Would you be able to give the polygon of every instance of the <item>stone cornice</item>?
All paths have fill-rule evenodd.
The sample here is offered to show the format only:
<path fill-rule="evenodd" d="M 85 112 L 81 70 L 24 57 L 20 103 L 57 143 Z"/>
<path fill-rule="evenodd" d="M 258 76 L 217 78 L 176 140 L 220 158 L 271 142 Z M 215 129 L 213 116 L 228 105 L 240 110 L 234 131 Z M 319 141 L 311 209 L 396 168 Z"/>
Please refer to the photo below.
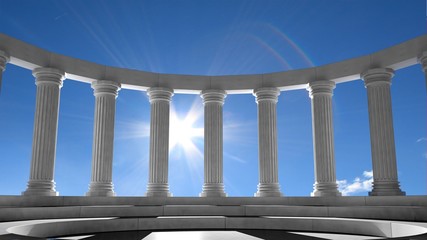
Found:
<path fill-rule="evenodd" d="M 206 76 L 165 74 L 121 68 L 107 66 L 70 57 L 50 52 L 6 35 L 0 33 L 0 51 L 4 51 L 10 58 L 10 63 L 25 68 L 32 70 L 39 67 L 47 67 L 59 69 L 66 72 L 68 79 L 90 83 L 97 80 L 109 80 L 118 82 L 126 89 L 148 90 L 148 88 L 161 86 L 173 89 L 177 93 L 188 93 L 199 94 L 202 90 L 211 89 L 224 89 L 228 94 L 237 93 L 252 93 L 253 89 L 265 87 L 275 87 L 281 90 L 304 89 L 308 83 L 320 79 L 330 80 L 336 83 L 358 80 L 361 73 L 373 68 L 389 68 L 396 70 L 418 64 L 420 54 L 427 51 L 427 35 L 423 35 L 380 51 L 371 54 L 317 67 L 280 72 L 262 74 L 219 76 Z"/>

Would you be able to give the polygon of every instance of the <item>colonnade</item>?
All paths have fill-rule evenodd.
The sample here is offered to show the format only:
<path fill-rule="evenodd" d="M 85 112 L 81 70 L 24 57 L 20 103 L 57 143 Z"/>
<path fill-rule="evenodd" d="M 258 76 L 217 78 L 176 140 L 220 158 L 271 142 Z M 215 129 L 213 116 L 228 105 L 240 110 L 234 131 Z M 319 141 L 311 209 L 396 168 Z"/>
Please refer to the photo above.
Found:
<path fill-rule="evenodd" d="M 394 70 L 390 68 L 373 68 L 359 74 L 367 90 L 373 174 L 373 184 L 370 196 L 389 196 L 406 195 L 399 187 L 397 171 L 390 88 Z M 40 67 L 33 70 L 37 88 L 30 176 L 27 187 L 22 195 L 51 196 L 59 195 L 55 190 L 54 171 L 60 90 L 67 73 L 58 69 L 47 67 Z M 332 103 L 333 91 L 336 86 L 334 81 L 319 79 L 313 79 L 307 86 L 308 95 L 311 99 L 314 156 L 314 171 L 315 181 L 312 196 L 341 196 L 336 181 Z M 95 80 L 91 85 L 94 91 L 95 101 L 92 165 L 92 175 L 87 196 L 114 196 L 112 176 L 114 127 L 116 100 L 122 84 L 111 80 Z M 278 179 L 277 133 L 276 106 L 281 91 L 275 87 L 261 87 L 252 91 L 258 108 L 259 185 L 255 197 L 277 197 L 282 196 Z M 149 176 L 146 197 L 164 197 L 171 196 L 168 183 L 169 121 L 170 103 L 175 90 L 165 87 L 151 87 L 147 91 L 151 108 L 149 162 Z M 204 107 L 204 182 L 200 197 L 225 197 L 223 178 L 223 105 L 228 92 L 223 89 L 207 89 L 200 92 Z M 9 60 L 9 56 L 0 50 L 0 78 Z M 424 52 L 418 59 L 427 78 L 427 52 Z"/>

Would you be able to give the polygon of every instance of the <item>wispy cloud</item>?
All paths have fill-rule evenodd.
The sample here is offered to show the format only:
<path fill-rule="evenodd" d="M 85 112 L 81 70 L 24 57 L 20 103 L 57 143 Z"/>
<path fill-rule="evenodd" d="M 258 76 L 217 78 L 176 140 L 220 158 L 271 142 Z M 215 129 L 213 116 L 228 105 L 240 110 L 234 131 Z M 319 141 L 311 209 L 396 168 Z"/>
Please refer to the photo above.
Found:
<path fill-rule="evenodd" d="M 372 170 L 370 171 L 364 171 L 362 177 L 357 177 L 351 182 L 345 179 L 343 180 L 337 180 L 338 187 L 341 192 L 343 196 L 350 196 L 356 193 L 367 192 L 371 190 L 372 186 L 373 178 L 373 174 Z"/>
<path fill-rule="evenodd" d="M 426 137 L 422 137 L 418 139 L 417 138 L 416 143 L 425 142 L 427 141 L 427 138 Z M 423 156 L 426 160 L 427 159 L 427 152 L 423 154 Z"/>
<path fill-rule="evenodd" d="M 237 162 L 245 164 L 246 163 L 248 163 L 245 160 L 240 157 L 230 154 L 226 152 L 224 152 L 225 159 L 226 158 L 227 158 Z"/>

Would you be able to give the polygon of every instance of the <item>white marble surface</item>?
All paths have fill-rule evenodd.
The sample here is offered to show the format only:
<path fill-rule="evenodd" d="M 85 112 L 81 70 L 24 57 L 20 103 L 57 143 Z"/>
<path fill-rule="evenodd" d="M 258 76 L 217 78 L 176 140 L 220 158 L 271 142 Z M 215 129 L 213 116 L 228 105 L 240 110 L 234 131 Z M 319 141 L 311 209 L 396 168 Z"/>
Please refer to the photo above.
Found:
<path fill-rule="evenodd" d="M 201 98 L 203 99 L 204 111 L 204 182 L 202 190 L 200 194 L 201 197 L 225 197 L 226 195 L 223 182 L 223 108 L 224 100 L 226 96 L 226 92 L 222 90 L 211 89 L 209 90 L 205 90 L 201 92 Z"/>
<path fill-rule="evenodd" d="M 391 79 L 394 75 L 393 69 L 387 68 L 375 68 L 365 72 L 360 76 L 364 81 L 367 90 L 370 131 L 373 178 L 372 190 L 369 194 L 373 196 L 402 195 L 406 193 L 401 191 L 397 173 L 396 153 L 395 146 L 393 122 L 390 87 L 391 85 Z"/>
<path fill-rule="evenodd" d="M 113 163 L 114 133 L 115 112 L 116 106 L 116 99 L 121 85 L 112 81 L 96 81 L 92 83 L 92 88 L 94 89 L 95 103 L 94 129 L 93 136 L 92 167 L 91 182 L 89 186 L 89 191 L 85 194 L 88 196 L 115 196 L 112 179 Z"/>
<path fill-rule="evenodd" d="M 146 196 L 153 197 L 161 197 L 170 196 L 168 179 L 169 139 L 169 126 L 170 104 L 173 93 L 172 89 L 156 87 L 155 88 L 151 88 L 146 92 L 149 97 L 151 110 L 150 121 L 150 135 L 149 170 L 149 178 L 148 180 Z"/>
<path fill-rule="evenodd" d="M 212 230 L 233 231 L 237 230 L 241 232 L 256 236 L 265 234 L 265 231 L 271 230 L 282 231 L 283 234 L 294 231 L 311 232 L 315 233 L 320 232 L 335 234 L 345 234 L 374 236 L 388 238 L 402 237 L 427 233 L 427 224 L 423 223 L 362 219 L 347 218 L 289 217 L 272 217 L 267 216 L 263 217 L 172 217 L 146 218 L 118 218 L 68 219 L 60 219 L 30 222 L 26 221 L 22 222 L 15 222 L 14 225 L 7 224 L 6 232 L 13 234 L 34 237 L 45 238 L 59 236 L 86 235 L 93 233 L 103 233 L 125 231 L 166 231 L 182 229 L 188 231 Z"/>
<path fill-rule="evenodd" d="M 390 68 L 396 70 L 417 64 L 419 55 L 427 48 L 427 35 L 423 35 L 380 51 L 367 55 L 317 67 L 282 72 L 248 75 L 222 76 L 204 76 L 169 74 L 163 74 L 112 67 L 102 65 L 50 52 L 18 40 L 4 34 L 0 34 L 0 50 L 10 54 L 10 63 L 31 70 L 35 68 L 47 66 L 51 63 L 57 68 L 66 72 L 68 79 L 90 83 L 97 80 L 120 79 L 123 88 L 127 89 L 146 90 L 151 87 L 161 86 L 174 89 L 175 93 L 188 93 L 199 94 L 202 90 L 215 88 L 226 90 L 228 94 L 237 93 L 252 93 L 253 89 L 264 87 L 276 87 L 281 90 L 304 89 L 308 83 L 319 77 L 339 83 L 360 79 L 360 73 L 370 68 L 373 62 L 377 67 Z"/>
<path fill-rule="evenodd" d="M 332 100 L 333 90 L 335 87 L 335 83 L 331 81 L 315 81 L 308 84 L 307 91 L 308 89 L 311 100 L 312 119 L 314 155 L 315 177 L 314 190 L 311 195 L 314 196 L 339 196 L 342 194 L 338 191 L 338 187 L 336 181 L 336 168 L 334 148 L 333 116 L 332 111 Z"/>
<path fill-rule="evenodd" d="M 255 96 L 258 109 L 258 139 L 259 183 L 257 187 L 258 191 L 254 195 L 258 197 L 277 197 L 282 196 L 279 183 L 278 165 L 277 126 L 277 116 L 276 105 L 278 101 L 278 97 L 280 94 L 280 90 L 276 88 L 261 88 L 254 90 L 253 95 Z"/>
<path fill-rule="evenodd" d="M 51 68 L 36 68 L 32 71 L 36 79 L 36 83 L 37 87 L 33 137 L 32 154 L 30 171 L 30 175 L 26 191 L 22 194 L 24 195 L 54 196 L 59 194 L 55 191 L 54 170 L 56 154 L 56 148 L 58 121 L 58 117 L 60 97 L 60 90 L 66 75 L 63 71 Z"/>

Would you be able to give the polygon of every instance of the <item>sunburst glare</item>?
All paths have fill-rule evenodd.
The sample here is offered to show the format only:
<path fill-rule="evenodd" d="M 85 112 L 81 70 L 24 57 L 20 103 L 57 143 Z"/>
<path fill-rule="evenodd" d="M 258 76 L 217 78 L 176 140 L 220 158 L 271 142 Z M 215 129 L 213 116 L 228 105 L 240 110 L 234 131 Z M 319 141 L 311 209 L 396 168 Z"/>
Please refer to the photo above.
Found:
<path fill-rule="evenodd" d="M 204 133 L 204 129 L 202 126 L 198 126 L 198 121 L 200 121 L 203 114 L 203 108 L 201 108 L 198 101 L 194 101 L 191 108 L 185 116 L 180 116 L 173 104 L 172 104 L 171 108 L 170 117 L 170 124 L 169 147 L 169 153 L 179 149 L 182 150 L 187 158 L 191 158 L 191 156 L 202 156 L 202 153 L 196 145 L 196 141 L 203 139 Z"/>
<path fill-rule="evenodd" d="M 180 117 L 174 108 L 172 106 L 170 116 L 170 128 L 169 151 L 171 152 L 177 147 L 182 147 L 186 151 L 190 151 L 194 148 L 197 148 L 193 142 L 194 138 L 203 138 L 204 132 L 203 128 L 199 128 L 195 126 L 195 122 L 201 117 L 195 112 L 189 112 L 184 118 L 180 118 Z"/>

